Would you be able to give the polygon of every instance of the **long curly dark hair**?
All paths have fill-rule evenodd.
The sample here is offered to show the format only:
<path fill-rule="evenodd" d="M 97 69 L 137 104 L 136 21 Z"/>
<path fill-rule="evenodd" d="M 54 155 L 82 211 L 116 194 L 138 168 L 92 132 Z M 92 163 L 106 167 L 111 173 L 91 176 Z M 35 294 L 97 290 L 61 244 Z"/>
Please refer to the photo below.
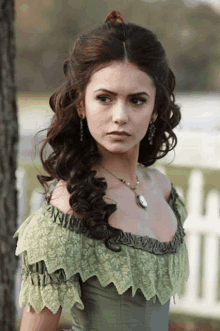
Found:
<path fill-rule="evenodd" d="M 46 182 L 64 180 L 67 185 L 67 189 L 70 194 L 69 203 L 73 211 L 83 216 L 83 223 L 93 238 L 103 240 L 107 248 L 117 252 L 121 251 L 121 247 L 115 248 L 110 243 L 111 238 L 119 236 L 122 231 L 111 226 L 108 222 L 109 216 L 117 210 L 116 204 L 108 204 L 103 200 L 107 187 L 107 183 L 103 177 L 95 179 L 96 171 L 90 169 L 102 160 L 102 156 L 97 147 L 96 141 L 89 132 L 86 117 L 83 124 L 84 141 L 80 143 L 80 120 L 77 110 L 80 102 L 84 100 L 86 87 L 92 75 L 101 68 L 105 67 L 112 62 L 122 62 L 127 61 L 149 75 L 153 80 L 156 87 L 155 108 L 157 110 L 158 116 L 155 122 L 156 130 L 153 145 L 149 145 L 148 131 L 140 143 L 138 162 L 146 167 L 152 165 L 158 159 L 163 157 L 177 145 L 177 138 L 173 130 L 179 123 L 181 119 L 180 107 L 175 102 L 175 97 L 173 93 L 176 83 L 174 74 L 169 67 L 164 48 L 153 31 L 132 23 L 125 23 L 122 15 L 118 11 L 113 11 L 107 17 L 104 24 L 85 34 L 80 34 L 75 42 L 71 53 L 64 63 L 64 80 L 49 100 L 50 106 L 54 113 L 50 126 L 46 129 L 47 135 L 40 151 L 40 156 L 43 167 L 50 176 L 36 175 L 39 181 L 45 190 L 45 195 L 50 191 Z M 43 153 L 46 143 L 50 145 L 53 151 L 44 162 Z M 52 194 L 45 198 L 49 204 Z M 124 41 L 126 48 L 126 54 L 123 45 Z"/>

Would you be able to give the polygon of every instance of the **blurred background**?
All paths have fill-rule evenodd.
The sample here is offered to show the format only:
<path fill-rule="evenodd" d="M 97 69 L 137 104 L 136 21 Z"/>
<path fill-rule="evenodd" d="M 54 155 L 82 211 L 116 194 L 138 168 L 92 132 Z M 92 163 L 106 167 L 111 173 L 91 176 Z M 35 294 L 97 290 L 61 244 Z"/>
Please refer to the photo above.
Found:
<path fill-rule="evenodd" d="M 169 177 L 185 200 L 189 213 L 185 226 L 187 234 L 191 272 L 189 281 L 184 289 L 185 297 L 176 301 L 176 306 L 171 305 L 170 320 L 179 324 L 183 323 L 187 330 L 195 330 L 197 323 L 207 323 L 203 330 L 220 330 L 220 225 L 219 210 L 220 170 L 220 0 L 129 0 L 125 1 L 107 0 L 103 1 L 73 0 L 42 0 L 38 1 L 16 0 L 16 24 L 15 28 L 17 53 L 16 66 L 17 95 L 19 127 L 20 134 L 17 175 L 20 194 L 20 207 L 18 223 L 22 223 L 27 216 L 42 204 L 42 197 L 38 194 L 43 191 L 36 174 L 46 174 L 39 160 L 40 141 L 46 137 L 46 130 L 35 137 L 36 133 L 49 125 L 53 113 L 49 106 L 49 97 L 62 81 L 63 75 L 63 62 L 68 55 L 78 34 L 85 33 L 99 24 L 103 24 L 106 17 L 112 10 L 119 10 L 127 21 L 132 22 L 150 29 L 156 33 L 164 46 L 171 67 L 176 77 L 176 102 L 181 106 L 182 116 L 181 124 L 174 130 L 178 139 L 176 149 L 152 166 L 158 168 Z M 16 295 L 18 328 L 23 309 L 18 306 L 18 295 L 20 288 L 20 277 L 18 273 Z M 63 311 L 60 324 L 71 325 L 71 317 L 68 311 Z"/>

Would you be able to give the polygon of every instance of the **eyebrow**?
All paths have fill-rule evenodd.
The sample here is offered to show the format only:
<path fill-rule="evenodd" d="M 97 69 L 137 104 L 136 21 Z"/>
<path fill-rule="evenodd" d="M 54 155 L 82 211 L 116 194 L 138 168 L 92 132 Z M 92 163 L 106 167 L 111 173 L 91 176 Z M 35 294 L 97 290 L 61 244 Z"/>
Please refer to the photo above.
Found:
<path fill-rule="evenodd" d="M 110 91 L 106 89 L 97 89 L 99 90 L 95 90 L 94 92 L 101 91 L 103 91 L 113 95 L 119 95 L 117 93 Z M 148 94 L 145 92 L 140 92 L 131 94 L 127 95 L 129 96 L 135 96 L 143 94 L 146 94 L 149 98 L 149 94 Z"/>

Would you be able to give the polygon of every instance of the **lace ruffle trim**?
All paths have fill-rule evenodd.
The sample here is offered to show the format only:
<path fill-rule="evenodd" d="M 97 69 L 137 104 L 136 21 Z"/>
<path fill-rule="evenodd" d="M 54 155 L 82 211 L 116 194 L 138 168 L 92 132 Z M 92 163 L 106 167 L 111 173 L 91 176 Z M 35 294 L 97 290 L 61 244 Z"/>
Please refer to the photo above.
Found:
<path fill-rule="evenodd" d="M 160 242 L 159 240 L 146 236 L 142 236 L 123 231 L 119 236 L 110 240 L 109 242 L 113 247 L 117 247 L 117 244 L 123 244 L 136 249 L 140 249 L 156 255 L 172 254 L 176 254 L 180 246 L 184 241 L 185 233 L 181 220 L 181 215 L 179 211 L 180 207 L 183 214 L 186 215 L 187 212 L 184 204 L 178 194 L 172 183 L 170 184 L 172 185 L 171 194 L 168 203 L 173 210 L 176 216 L 178 223 L 178 227 L 176 232 L 172 241 L 164 242 Z M 87 237 L 93 239 L 91 235 L 84 225 L 81 218 L 76 218 L 70 214 L 66 214 L 53 205 L 47 203 L 46 199 L 43 204 L 42 211 L 44 215 L 49 217 L 53 222 L 71 231 L 75 231 L 77 233 L 82 233 Z"/>
<path fill-rule="evenodd" d="M 30 308 L 31 305 L 36 312 L 40 312 L 46 305 L 53 313 L 56 313 L 60 306 L 70 308 L 76 303 L 77 307 L 84 310 L 84 306 L 80 298 L 81 294 L 81 284 L 91 277 L 96 276 L 103 287 L 106 287 L 112 280 L 119 294 L 124 293 L 128 288 L 132 287 L 133 297 L 139 287 L 147 300 L 153 299 L 154 304 L 156 301 L 156 295 L 158 298 L 163 305 L 172 295 L 175 303 L 174 295 L 177 293 L 181 298 L 182 294 L 181 286 L 177 285 L 188 279 L 188 269 L 184 268 L 181 273 L 181 282 L 171 276 L 169 280 L 171 287 L 161 289 L 157 287 L 156 283 L 146 286 L 147 285 L 141 282 L 135 283 L 131 276 L 127 281 L 122 283 L 111 277 L 107 278 L 103 277 L 101 274 L 95 275 L 90 271 L 89 273 L 78 273 L 72 275 L 68 280 L 63 269 L 57 270 L 49 275 L 45 261 L 40 261 L 33 264 L 29 265 L 27 261 L 27 251 L 22 256 L 23 261 L 22 268 L 22 284 L 19 302 L 21 307 L 25 305 Z"/>
<path fill-rule="evenodd" d="M 80 297 L 81 295 L 81 291 L 79 283 L 75 282 L 68 281 L 64 283 L 58 285 L 53 283 L 46 286 L 32 286 L 32 280 L 30 274 L 26 279 L 22 281 L 20 294 L 19 297 L 19 303 L 20 307 L 26 306 L 29 313 L 32 306 L 34 310 L 37 314 L 46 307 L 54 314 L 56 314 L 60 306 L 70 309 L 76 304 L 77 308 L 84 310 L 84 305 Z"/>

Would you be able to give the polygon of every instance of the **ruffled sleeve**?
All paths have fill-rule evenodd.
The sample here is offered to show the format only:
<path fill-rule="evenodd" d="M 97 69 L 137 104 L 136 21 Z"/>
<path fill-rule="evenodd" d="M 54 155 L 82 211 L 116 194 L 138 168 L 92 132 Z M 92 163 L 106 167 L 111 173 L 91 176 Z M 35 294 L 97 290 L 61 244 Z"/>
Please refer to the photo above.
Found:
<path fill-rule="evenodd" d="M 84 305 L 80 298 L 81 294 L 81 289 L 79 279 L 79 274 L 73 272 L 74 270 L 68 273 L 59 257 L 64 256 L 66 252 L 62 249 L 68 235 L 68 231 L 47 221 L 40 208 L 26 219 L 15 233 L 13 238 L 18 237 L 17 247 L 15 254 L 18 255 L 22 253 L 22 266 L 21 270 L 22 280 L 19 298 L 19 303 L 20 307 L 26 306 L 29 312 L 31 305 L 37 314 L 46 306 L 53 314 L 57 313 L 60 306 L 67 308 L 72 308 L 75 303 L 80 310 L 84 309 Z"/>
<path fill-rule="evenodd" d="M 177 217 L 178 227 L 173 240 L 168 242 L 161 242 L 156 239 L 145 236 L 144 237 L 123 231 L 119 236 L 111 239 L 109 243 L 114 248 L 121 247 L 121 252 L 116 252 L 108 249 L 102 240 L 94 239 L 85 226 L 82 219 L 64 213 L 56 207 L 45 201 L 42 207 L 26 219 L 14 235 L 14 237 L 19 237 L 16 250 L 16 255 L 23 254 L 22 283 L 19 301 L 20 306 L 26 305 L 30 310 L 30 305 L 39 313 L 46 305 L 53 313 L 57 312 L 60 306 L 68 308 L 75 306 L 83 311 L 84 305 L 81 299 L 81 287 L 85 281 L 91 277 L 96 276 L 103 287 L 107 286 L 112 282 L 115 286 L 120 296 L 132 286 L 132 297 L 139 287 L 146 299 L 156 301 L 156 295 L 162 305 L 177 293 L 181 299 L 183 287 L 189 276 L 189 264 L 183 224 L 187 216 L 186 205 L 173 186 L 169 202 Z"/>

